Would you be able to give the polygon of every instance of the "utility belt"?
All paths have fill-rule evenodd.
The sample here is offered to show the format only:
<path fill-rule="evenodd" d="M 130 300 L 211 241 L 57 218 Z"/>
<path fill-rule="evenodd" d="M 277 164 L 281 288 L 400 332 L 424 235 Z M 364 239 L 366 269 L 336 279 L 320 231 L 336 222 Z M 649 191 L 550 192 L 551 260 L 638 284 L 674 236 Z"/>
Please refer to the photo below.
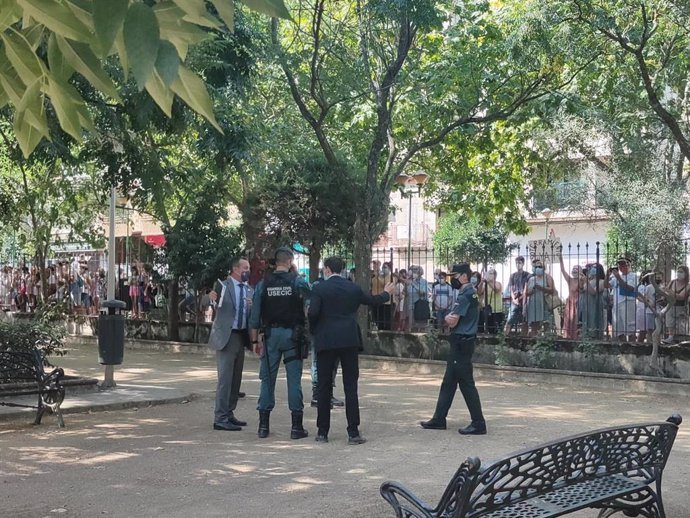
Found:
<path fill-rule="evenodd" d="M 282 323 L 275 323 L 271 324 L 265 324 L 263 328 L 263 332 L 266 339 L 270 337 L 271 333 L 271 329 L 292 329 L 291 340 L 293 343 L 293 347 L 285 352 L 285 356 L 283 362 L 285 364 L 295 360 L 302 360 L 307 358 L 310 350 L 311 344 L 306 331 L 304 324 L 301 324 L 289 326 Z"/>

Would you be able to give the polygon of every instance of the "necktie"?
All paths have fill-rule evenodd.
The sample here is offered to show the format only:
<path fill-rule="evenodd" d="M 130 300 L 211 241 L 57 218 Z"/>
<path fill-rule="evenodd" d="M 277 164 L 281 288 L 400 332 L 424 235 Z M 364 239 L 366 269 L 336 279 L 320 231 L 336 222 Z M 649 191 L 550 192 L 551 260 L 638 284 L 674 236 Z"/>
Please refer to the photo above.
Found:
<path fill-rule="evenodd" d="M 241 282 L 239 286 L 240 290 L 238 305 L 237 328 L 241 330 L 245 328 L 244 315 L 244 308 L 245 304 L 244 295 L 244 286 Z"/>

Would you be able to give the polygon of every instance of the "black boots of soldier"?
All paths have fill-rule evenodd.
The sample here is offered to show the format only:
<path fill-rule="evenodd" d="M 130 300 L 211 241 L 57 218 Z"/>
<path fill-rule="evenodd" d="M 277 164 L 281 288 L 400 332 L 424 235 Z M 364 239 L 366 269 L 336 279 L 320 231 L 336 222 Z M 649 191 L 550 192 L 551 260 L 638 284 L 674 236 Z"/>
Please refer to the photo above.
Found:
<path fill-rule="evenodd" d="M 301 439 L 307 437 L 308 433 L 303 426 L 303 412 L 292 412 L 292 425 L 290 435 L 291 439 Z M 262 439 L 268 437 L 269 433 L 269 426 L 270 412 L 266 411 L 259 411 L 259 418 L 258 437 Z"/>
<path fill-rule="evenodd" d="M 291 439 L 296 440 L 304 438 L 308 436 L 308 432 L 303 428 L 303 412 L 292 412 L 292 424 L 291 431 L 290 435 Z"/>
<path fill-rule="evenodd" d="M 259 417 L 258 438 L 266 438 L 269 434 L 269 426 L 270 412 L 266 411 L 259 411 Z"/>

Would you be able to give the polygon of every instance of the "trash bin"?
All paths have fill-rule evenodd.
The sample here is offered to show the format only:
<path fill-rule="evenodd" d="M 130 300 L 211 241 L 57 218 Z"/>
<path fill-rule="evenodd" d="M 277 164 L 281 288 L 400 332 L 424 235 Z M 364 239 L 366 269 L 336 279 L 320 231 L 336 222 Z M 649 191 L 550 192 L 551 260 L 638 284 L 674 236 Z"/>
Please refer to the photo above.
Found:
<path fill-rule="evenodd" d="M 120 312 L 126 308 L 126 303 L 118 300 L 106 300 L 101 303 L 101 308 L 107 308 L 108 313 L 99 315 L 98 330 L 99 363 L 103 365 L 119 365 L 123 363 L 125 328 L 125 316 Z"/>

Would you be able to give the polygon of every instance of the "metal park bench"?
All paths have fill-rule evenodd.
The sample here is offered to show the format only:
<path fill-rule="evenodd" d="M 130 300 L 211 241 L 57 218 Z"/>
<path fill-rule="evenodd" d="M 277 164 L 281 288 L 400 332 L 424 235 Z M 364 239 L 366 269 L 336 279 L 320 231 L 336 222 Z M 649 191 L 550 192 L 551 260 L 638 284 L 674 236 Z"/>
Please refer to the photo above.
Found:
<path fill-rule="evenodd" d="M 613 427 L 570 437 L 512 454 L 484 468 L 478 458 L 469 458 L 463 462 L 449 483 L 437 506 L 432 508 L 397 482 L 385 482 L 381 487 L 381 495 L 394 507 L 397 518 L 508 518 L 549 518 L 569 514 L 585 508 L 599 509 L 599 517 L 604 518 L 620 512 L 626 516 L 665 517 L 661 493 L 662 474 L 682 419 L 679 415 L 673 415 L 665 422 Z"/>
<path fill-rule="evenodd" d="M 43 414 L 48 410 L 55 414 L 60 428 L 65 426 L 60 407 L 65 395 L 65 390 L 61 383 L 64 372 L 62 368 L 56 368 L 47 374 L 44 368 L 44 355 L 40 350 L 36 349 L 30 352 L 24 352 L 0 350 L 0 406 L 37 408 L 34 424 L 40 424 Z M 30 395 L 37 395 L 37 406 L 14 402 L 6 400 Z"/>

